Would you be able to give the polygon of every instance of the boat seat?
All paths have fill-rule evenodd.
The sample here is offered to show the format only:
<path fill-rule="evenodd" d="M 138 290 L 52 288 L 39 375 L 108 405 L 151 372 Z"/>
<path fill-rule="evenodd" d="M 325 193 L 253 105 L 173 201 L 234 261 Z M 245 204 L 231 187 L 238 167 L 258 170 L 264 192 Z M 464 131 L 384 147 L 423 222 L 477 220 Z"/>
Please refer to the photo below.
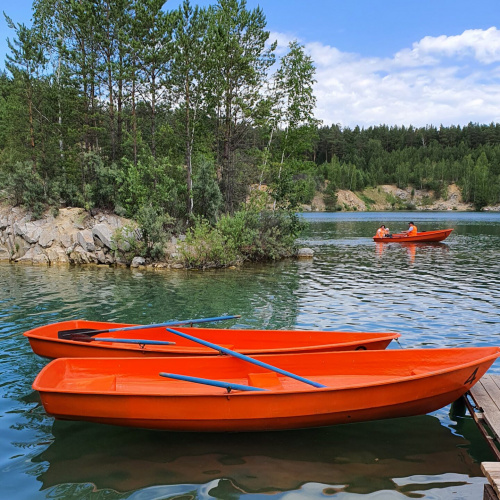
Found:
<path fill-rule="evenodd" d="M 264 373 L 248 373 L 248 381 L 249 385 L 256 387 L 263 388 L 283 388 L 281 382 L 276 373 L 272 372 Z"/>
<path fill-rule="evenodd" d="M 69 378 L 64 379 L 59 385 L 64 387 L 64 389 L 73 389 L 77 391 L 84 391 L 88 390 L 97 391 L 116 391 L 116 375 L 108 375 L 106 376 L 93 377 Z"/>

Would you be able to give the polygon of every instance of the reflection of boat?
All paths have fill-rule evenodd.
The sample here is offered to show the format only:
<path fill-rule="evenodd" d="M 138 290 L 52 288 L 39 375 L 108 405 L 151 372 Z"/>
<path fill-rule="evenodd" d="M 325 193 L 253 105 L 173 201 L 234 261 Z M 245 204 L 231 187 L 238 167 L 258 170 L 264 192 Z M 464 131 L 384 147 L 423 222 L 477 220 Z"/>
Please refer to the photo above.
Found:
<path fill-rule="evenodd" d="M 237 485 L 243 492 L 268 494 L 272 491 L 298 490 L 305 483 L 339 484 L 359 494 L 377 491 L 382 483 L 385 490 L 398 490 L 399 486 L 392 479 L 421 475 L 430 476 L 428 483 L 439 474 L 461 474 L 467 476 L 481 476 L 479 460 L 473 460 L 469 450 L 471 438 L 481 443 L 475 424 L 468 419 L 459 420 L 469 426 L 458 433 L 452 432 L 432 415 L 387 421 L 369 422 L 344 426 L 273 433 L 233 433 L 230 439 L 216 432 L 203 435 L 187 433 L 161 433 L 143 430 L 131 431 L 124 428 L 69 422 L 55 421 L 51 429 L 53 438 L 47 447 L 31 460 L 39 466 L 38 478 L 42 491 L 57 486 L 60 496 L 65 489 L 93 483 L 97 490 L 112 490 L 126 492 L 162 485 L 189 485 L 201 485 L 223 478 Z M 237 495 L 223 498 L 241 498 Z M 162 498 L 174 498 L 165 494 Z M 404 494 L 408 496 L 408 485 Z"/>
<path fill-rule="evenodd" d="M 130 331 L 111 332 L 112 338 L 124 340 L 133 337 L 134 343 L 123 343 L 98 340 L 101 338 L 109 338 L 111 334 L 92 335 L 92 330 L 100 330 L 136 326 L 125 324 L 74 320 L 39 327 L 23 334 L 29 339 L 33 351 L 38 355 L 49 358 L 70 357 L 110 357 L 177 356 L 218 355 L 218 351 L 195 344 L 170 333 L 164 328 L 147 328 Z M 254 354 L 308 352 L 319 352 L 364 349 L 385 349 L 392 340 L 398 338 L 401 334 L 393 333 L 380 333 L 317 331 L 252 330 L 196 328 L 179 328 L 180 331 L 194 335 L 200 338 L 232 349 L 245 354 Z M 148 342 L 175 342 L 175 345 L 140 344 L 141 340 Z M 83 335 L 82 330 L 89 332 Z"/>
<path fill-rule="evenodd" d="M 320 353 L 296 355 L 292 354 L 259 356 L 254 359 L 307 378 L 322 387 L 318 388 L 232 357 L 151 358 L 147 359 L 121 358 L 113 362 L 106 358 L 63 358 L 53 361 L 41 370 L 32 387 L 39 392 L 46 412 L 58 419 L 83 420 L 109 424 L 169 430 L 198 431 L 245 431 L 291 429 L 423 414 L 436 410 L 458 399 L 482 376 L 500 354 L 500 348 L 494 347 L 424 349 Z M 178 376 L 218 380 L 234 386 L 233 390 L 181 380 L 164 379 L 159 374 L 165 370 Z"/>
<path fill-rule="evenodd" d="M 396 242 L 400 243 L 417 242 L 438 242 L 443 240 L 447 238 L 454 229 L 445 229 L 443 230 L 427 231 L 418 233 L 413 236 L 407 236 L 406 234 L 400 233 L 394 234 L 390 237 L 379 238 L 377 237 L 373 237 L 373 240 L 378 243 L 387 243 Z"/>

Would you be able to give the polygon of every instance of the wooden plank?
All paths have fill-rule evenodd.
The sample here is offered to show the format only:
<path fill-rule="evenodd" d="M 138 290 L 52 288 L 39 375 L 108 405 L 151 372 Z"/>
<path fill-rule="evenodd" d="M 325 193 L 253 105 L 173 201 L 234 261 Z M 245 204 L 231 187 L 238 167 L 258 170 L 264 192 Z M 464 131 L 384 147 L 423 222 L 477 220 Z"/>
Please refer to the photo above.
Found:
<path fill-rule="evenodd" d="M 477 406 L 483 411 L 484 417 L 488 425 L 497 439 L 500 439 L 500 409 L 496 402 L 496 401 L 500 401 L 500 389 L 497 385 L 496 381 L 489 376 L 485 376 L 471 389 L 470 393 Z"/>
<path fill-rule="evenodd" d="M 490 434 L 489 427 L 486 427 L 486 423 L 484 415 L 481 411 L 477 411 L 476 412 L 469 399 L 470 395 L 468 392 L 464 397 L 464 401 L 468 409 L 470 414 L 476 423 L 481 433 L 486 440 L 488 444 L 498 460 L 500 460 L 500 451 L 498 447 L 494 438 Z"/>
<path fill-rule="evenodd" d="M 481 469 L 487 479 L 497 495 L 500 495 L 500 469 L 497 467 L 498 463 L 496 462 L 482 462 L 481 465 Z"/>
<path fill-rule="evenodd" d="M 499 399 L 500 401 L 500 389 L 499 385 L 500 381 L 498 381 L 498 377 L 489 375 L 485 375 L 481 380 L 484 388 L 500 412 Z"/>
<path fill-rule="evenodd" d="M 485 484 L 484 487 L 483 500 L 499 500 L 499 498 L 492 487 L 488 484 Z"/>

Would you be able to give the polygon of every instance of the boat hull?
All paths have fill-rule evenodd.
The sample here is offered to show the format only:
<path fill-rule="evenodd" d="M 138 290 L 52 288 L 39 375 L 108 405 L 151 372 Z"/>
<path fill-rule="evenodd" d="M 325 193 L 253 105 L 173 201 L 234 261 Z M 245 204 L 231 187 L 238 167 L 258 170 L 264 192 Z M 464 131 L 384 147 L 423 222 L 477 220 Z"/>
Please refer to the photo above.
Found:
<path fill-rule="evenodd" d="M 430 231 L 418 233 L 414 236 L 407 236 L 404 234 L 394 234 L 389 238 L 384 238 L 374 237 L 373 240 L 378 243 L 396 243 L 423 242 L 438 242 L 442 241 L 448 237 L 454 229 L 446 229 L 442 230 Z"/>
<path fill-rule="evenodd" d="M 474 385 L 500 354 L 499 347 L 485 348 L 425 349 L 324 353 L 262 356 L 256 358 L 324 384 L 326 388 L 313 388 L 298 381 L 268 371 L 237 359 L 227 357 L 170 359 L 166 365 L 164 359 L 61 359 L 53 361 L 43 369 L 33 384 L 33 388 L 39 391 L 42 403 L 47 413 L 58 419 L 81 420 L 116 425 L 176 431 L 226 432 L 279 430 L 323 426 L 423 414 L 436 410 L 456 400 Z M 167 369 L 172 373 L 238 382 L 267 389 L 262 392 L 228 392 L 224 389 L 163 378 L 158 373 Z"/>
<path fill-rule="evenodd" d="M 60 339 L 58 333 L 65 330 L 91 329 L 102 330 L 136 325 L 75 320 L 43 326 L 23 333 L 28 339 L 35 354 L 51 359 L 63 357 L 137 357 L 166 356 L 170 357 L 185 356 L 217 356 L 219 352 L 199 345 L 169 333 L 163 328 L 158 328 L 101 334 L 101 337 L 129 338 L 148 340 L 173 341 L 175 345 L 167 346 L 128 344 L 98 341 L 89 342 Z M 362 332 L 294 331 L 272 330 L 247 330 L 225 329 L 193 328 L 178 327 L 177 330 L 187 333 L 247 355 L 279 353 L 324 352 L 362 349 L 373 350 L 385 349 L 393 339 L 399 338 L 400 334 L 383 332 L 366 333 Z"/>

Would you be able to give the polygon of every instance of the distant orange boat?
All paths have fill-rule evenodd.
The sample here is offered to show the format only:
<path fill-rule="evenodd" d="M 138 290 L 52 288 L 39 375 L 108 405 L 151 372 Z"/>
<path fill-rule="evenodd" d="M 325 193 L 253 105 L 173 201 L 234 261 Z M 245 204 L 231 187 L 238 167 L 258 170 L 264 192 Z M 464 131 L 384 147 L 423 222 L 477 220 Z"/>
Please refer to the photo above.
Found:
<path fill-rule="evenodd" d="M 317 353 L 256 356 L 253 361 L 270 364 L 298 375 L 317 385 L 312 387 L 304 382 L 229 356 L 139 359 L 135 358 L 68 358 L 54 360 L 41 370 L 33 384 L 33 389 L 39 392 L 45 411 L 56 419 L 79 420 L 116 425 L 175 431 L 259 431 L 304 428 L 424 414 L 438 409 L 456 400 L 472 387 L 500 355 L 499 347 L 424 349 Z"/>
<path fill-rule="evenodd" d="M 71 357 L 122 357 L 219 355 L 217 351 L 171 334 L 162 327 L 151 328 L 147 325 L 142 329 L 137 325 L 79 320 L 74 320 L 42 326 L 23 333 L 28 339 L 35 354 L 48 358 Z M 281 353 L 323 352 L 332 351 L 385 349 L 393 339 L 400 337 L 399 333 L 382 333 L 323 331 L 303 331 L 196 328 L 183 327 L 179 330 L 247 355 Z M 117 331 L 112 330 L 124 328 L 133 330 Z M 98 333 L 104 331 L 110 333 Z"/>
<path fill-rule="evenodd" d="M 418 233 L 413 236 L 407 236 L 406 234 L 402 233 L 393 234 L 391 237 L 373 237 L 373 240 L 378 243 L 391 243 L 396 242 L 400 243 L 419 242 L 437 242 L 442 241 L 448 237 L 454 229 L 445 229 L 443 230 L 427 231 Z"/>

